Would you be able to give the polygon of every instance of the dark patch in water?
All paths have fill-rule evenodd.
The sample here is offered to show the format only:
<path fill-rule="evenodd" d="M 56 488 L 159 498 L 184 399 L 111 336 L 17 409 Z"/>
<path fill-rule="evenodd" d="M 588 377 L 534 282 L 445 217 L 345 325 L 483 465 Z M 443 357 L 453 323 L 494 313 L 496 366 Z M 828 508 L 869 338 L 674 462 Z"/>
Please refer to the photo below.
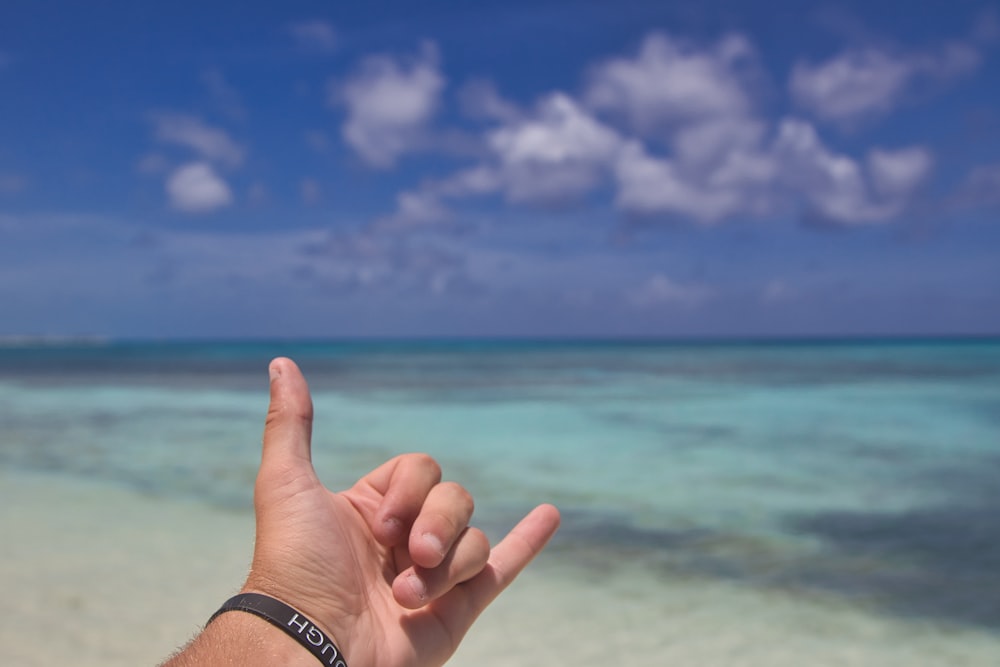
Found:
<path fill-rule="evenodd" d="M 904 512 L 826 512 L 788 517 L 785 536 L 722 531 L 694 525 L 665 529 L 636 526 L 628 515 L 580 510 L 564 511 L 564 521 L 549 558 L 580 568 L 593 577 L 614 568 L 641 565 L 649 574 L 724 579 L 754 587 L 784 590 L 793 594 L 821 592 L 839 597 L 868 610 L 955 627 L 970 627 L 1000 633 L 1000 457 L 936 479 L 945 502 Z"/>
<path fill-rule="evenodd" d="M 791 573 L 799 584 L 860 598 L 901 615 L 983 627 L 1000 632 L 1000 456 L 963 469 L 956 468 L 919 481 L 934 486 L 949 500 L 903 512 L 828 512 L 790 519 L 789 526 L 799 533 L 820 538 L 827 549 L 827 558 L 803 562 Z"/>
<path fill-rule="evenodd" d="M 831 558 L 801 563 L 790 575 L 801 585 L 832 591 L 855 598 L 862 598 L 903 615 L 978 626 L 1000 631 L 1000 506 L 999 502 L 991 506 L 951 506 L 933 507 L 896 514 L 828 513 L 796 520 L 793 525 L 799 530 L 821 538 L 835 552 Z"/>

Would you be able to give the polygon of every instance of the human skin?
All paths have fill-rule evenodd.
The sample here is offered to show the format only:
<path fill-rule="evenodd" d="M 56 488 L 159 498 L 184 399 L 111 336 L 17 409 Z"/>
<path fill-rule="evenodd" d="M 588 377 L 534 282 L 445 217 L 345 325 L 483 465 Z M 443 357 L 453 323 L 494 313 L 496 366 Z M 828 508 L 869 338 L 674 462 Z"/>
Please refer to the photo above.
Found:
<path fill-rule="evenodd" d="M 552 505 L 540 505 L 527 515 L 492 550 L 484 533 L 470 524 L 474 499 L 460 484 L 442 481 L 440 466 L 426 454 L 406 454 L 387 461 L 346 490 L 335 494 L 320 483 L 311 462 L 312 403 L 307 383 L 294 362 L 280 357 L 270 363 L 270 402 L 264 432 L 262 459 L 254 490 L 256 537 L 251 570 L 241 591 L 267 594 L 287 603 L 316 623 L 336 643 L 350 667 L 435 667 L 446 662 L 480 613 L 504 590 L 555 534 L 561 517 Z M 162 667 L 316 665 L 317 659 L 278 628 L 251 614 L 234 610 L 220 615 L 188 646 Z"/>

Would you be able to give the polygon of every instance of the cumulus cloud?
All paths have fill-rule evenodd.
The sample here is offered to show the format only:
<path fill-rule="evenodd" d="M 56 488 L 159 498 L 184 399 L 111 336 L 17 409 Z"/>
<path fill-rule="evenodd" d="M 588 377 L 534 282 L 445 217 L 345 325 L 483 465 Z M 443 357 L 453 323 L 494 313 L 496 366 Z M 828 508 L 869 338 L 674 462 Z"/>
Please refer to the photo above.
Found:
<path fill-rule="evenodd" d="M 506 101 L 489 81 L 469 83 L 460 94 L 465 115 L 493 124 L 484 134 L 485 155 L 473 166 L 400 195 L 395 212 L 381 221 L 397 228 L 438 223 L 452 218 L 449 200 L 499 193 L 512 202 L 541 207 L 575 202 L 608 185 L 615 189 L 615 205 L 628 216 L 684 218 L 708 225 L 735 218 L 752 218 L 801 212 L 810 220 L 841 225 L 883 223 L 902 215 L 934 166 L 930 151 L 917 145 L 898 149 L 876 148 L 859 157 L 840 153 L 823 140 L 811 122 L 795 117 L 771 120 L 754 107 L 751 85 L 761 69 L 753 46 L 741 35 L 731 35 L 702 47 L 659 33 L 648 35 L 634 56 L 610 58 L 592 68 L 580 99 L 559 91 L 546 94 L 531 108 L 521 108 Z M 943 77 L 956 75 L 970 66 L 971 59 L 958 47 L 916 60 L 921 71 Z M 907 70 L 873 59 L 871 68 L 890 89 L 907 86 Z"/>
<path fill-rule="evenodd" d="M 615 204 L 626 213 L 644 216 L 670 215 L 710 224 L 737 217 L 756 217 L 803 208 L 810 217 L 834 224 L 874 223 L 888 221 L 903 211 L 915 189 L 928 175 L 933 160 L 924 148 L 914 147 L 897 151 L 873 150 L 863 162 L 829 149 L 811 124 L 791 117 L 775 123 L 762 117 L 754 107 L 750 76 L 760 68 L 753 48 L 743 36 L 732 35 L 705 47 L 681 43 L 659 32 L 647 37 L 635 58 L 610 59 L 592 70 L 585 98 L 591 107 L 624 119 L 637 132 L 616 155 L 613 172 L 617 190 Z M 943 51 L 935 58 L 923 58 L 921 68 L 943 75 L 961 71 L 967 64 L 960 51 Z M 659 140 L 665 150 L 657 150 L 643 139 L 649 135 Z"/>
<path fill-rule="evenodd" d="M 642 133 L 656 131 L 677 123 L 715 116 L 728 116 L 749 112 L 750 100 L 739 76 L 739 67 L 753 58 L 753 51 L 746 39 L 738 35 L 730 35 L 708 49 L 691 46 L 662 33 L 653 33 L 645 39 L 636 58 L 612 58 L 593 69 L 584 99 L 591 108 L 616 114 L 625 118 L 633 128 Z"/>
<path fill-rule="evenodd" d="M 459 170 L 444 178 L 424 182 L 419 188 L 399 193 L 394 213 L 375 221 L 379 227 L 398 229 L 421 227 L 449 222 L 454 218 L 447 201 L 501 193 L 514 202 L 543 205 L 563 204 L 587 192 L 602 180 L 610 168 L 621 143 L 620 135 L 595 119 L 567 95 L 557 92 L 544 98 L 532 114 L 502 114 L 507 120 L 488 131 L 485 139 L 487 155 L 482 162 Z"/>
<path fill-rule="evenodd" d="M 298 46 L 304 50 L 322 53 L 332 52 L 336 49 L 338 44 L 337 33 L 331 24 L 322 20 L 306 20 L 291 23 L 287 30 Z"/>
<path fill-rule="evenodd" d="M 775 144 L 775 153 L 781 161 L 783 182 L 792 188 L 794 195 L 806 204 L 809 214 L 824 222 L 848 225 L 885 222 L 899 215 L 904 209 L 913 190 L 929 173 L 931 162 L 930 154 L 924 149 L 917 147 L 895 151 L 873 150 L 868 157 L 868 174 L 862 163 L 845 155 L 837 153 L 825 145 L 812 125 L 799 119 L 788 118 L 781 122 Z"/>
<path fill-rule="evenodd" d="M 222 129 L 210 126 L 195 116 L 176 113 L 158 113 L 151 116 L 155 139 L 161 142 L 190 148 L 202 158 L 230 166 L 239 166 L 244 161 L 245 150 Z"/>
<path fill-rule="evenodd" d="M 174 171 L 166 181 L 166 189 L 172 206 L 181 211 L 191 213 L 202 213 L 211 211 L 230 205 L 233 199 L 232 192 L 224 180 L 220 178 L 211 165 L 205 162 L 197 162 L 184 165 Z"/>
<path fill-rule="evenodd" d="M 371 166 L 385 168 L 393 166 L 402 154 L 424 147 L 426 128 L 438 107 L 445 80 L 440 72 L 436 50 L 432 45 L 426 45 L 416 57 L 409 60 L 395 59 L 386 55 L 368 57 L 343 86 L 332 91 L 331 102 L 346 105 L 347 117 L 342 129 L 343 139 Z"/>
<path fill-rule="evenodd" d="M 741 146 L 736 142 L 707 163 L 707 168 L 697 169 L 680 153 L 670 157 L 652 156 L 642 144 L 632 140 L 621 153 L 614 169 L 617 186 L 616 204 L 625 212 L 641 215 L 669 214 L 693 219 L 702 223 L 715 223 L 736 217 L 755 217 L 800 209 L 810 220 L 837 225 L 888 223 L 905 211 L 916 191 L 930 173 L 933 162 L 930 152 L 921 146 L 896 150 L 872 149 L 862 161 L 831 149 L 808 121 L 789 117 L 780 122 L 772 139 L 765 141 L 763 133 Z"/>
<path fill-rule="evenodd" d="M 972 45 L 954 41 L 933 52 L 902 54 L 871 47 L 847 50 L 817 65 L 801 61 L 794 66 L 789 83 L 789 90 L 796 104 L 822 120 L 843 124 L 849 124 L 884 115 L 900 105 L 908 91 L 921 80 L 948 81 L 972 71 L 980 64 L 981 56 Z"/>
<path fill-rule="evenodd" d="M 650 215 L 665 213 L 689 217 L 703 223 L 713 223 L 732 216 L 743 214 L 749 215 L 763 213 L 769 206 L 769 189 L 773 181 L 775 166 L 767 155 L 732 153 L 709 174 L 700 176 L 686 171 L 681 162 L 650 156 L 640 143 L 632 141 L 621 153 L 615 167 L 615 175 L 618 187 L 616 202 L 619 208 L 633 214 Z"/>
<path fill-rule="evenodd" d="M 590 108 L 623 120 L 637 133 L 616 156 L 613 168 L 617 188 L 616 204 L 627 213 L 643 215 L 667 214 L 688 217 L 708 224 L 736 215 L 757 215 L 771 209 L 769 189 L 778 170 L 765 145 L 769 126 L 755 115 L 747 74 L 757 70 L 756 52 L 742 35 L 730 35 L 704 48 L 655 32 L 645 39 L 636 56 L 610 59 L 592 69 L 584 98 Z M 642 140 L 644 136 L 659 139 L 669 150 L 656 156 Z"/>
<path fill-rule="evenodd" d="M 508 123 L 488 135 L 488 144 L 499 164 L 499 171 L 505 192 L 511 201 L 538 203 L 559 203 L 579 197 L 596 185 L 612 162 L 622 143 L 621 137 L 616 131 L 601 123 L 565 94 L 555 93 L 542 100 L 534 115 Z"/>

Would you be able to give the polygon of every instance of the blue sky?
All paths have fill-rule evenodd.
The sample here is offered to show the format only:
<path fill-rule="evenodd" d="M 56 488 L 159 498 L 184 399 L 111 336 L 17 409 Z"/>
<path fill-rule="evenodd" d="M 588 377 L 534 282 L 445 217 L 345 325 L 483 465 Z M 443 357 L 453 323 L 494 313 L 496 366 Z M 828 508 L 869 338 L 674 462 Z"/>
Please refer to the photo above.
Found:
<path fill-rule="evenodd" d="M 996 334 L 1000 325 L 1000 8 L 983 2 L 591 1 L 482 2 L 80 2 L 5 0 L 0 12 L 0 333 L 131 337 L 544 336 L 691 336 Z"/>

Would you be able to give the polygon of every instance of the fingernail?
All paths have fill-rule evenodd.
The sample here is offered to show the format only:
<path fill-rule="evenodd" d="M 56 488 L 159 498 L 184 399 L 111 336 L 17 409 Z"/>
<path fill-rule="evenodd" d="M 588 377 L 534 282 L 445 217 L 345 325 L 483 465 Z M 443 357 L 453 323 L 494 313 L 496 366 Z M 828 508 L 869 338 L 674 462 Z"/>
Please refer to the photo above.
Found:
<path fill-rule="evenodd" d="M 435 535 L 431 533 L 423 533 L 422 538 L 427 545 L 434 549 L 435 552 L 442 556 L 445 556 L 444 546 L 440 539 Z"/>
<path fill-rule="evenodd" d="M 269 367 L 269 379 L 272 381 L 280 377 L 281 373 L 276 364 L 271 364 Z"/>
<path fill-rule="evenodd" d="M 407 576 L 407 581 L 417 598 L 421 601 L 426 600 L 427 594 L 426 584 L 414 573 Z"/>

